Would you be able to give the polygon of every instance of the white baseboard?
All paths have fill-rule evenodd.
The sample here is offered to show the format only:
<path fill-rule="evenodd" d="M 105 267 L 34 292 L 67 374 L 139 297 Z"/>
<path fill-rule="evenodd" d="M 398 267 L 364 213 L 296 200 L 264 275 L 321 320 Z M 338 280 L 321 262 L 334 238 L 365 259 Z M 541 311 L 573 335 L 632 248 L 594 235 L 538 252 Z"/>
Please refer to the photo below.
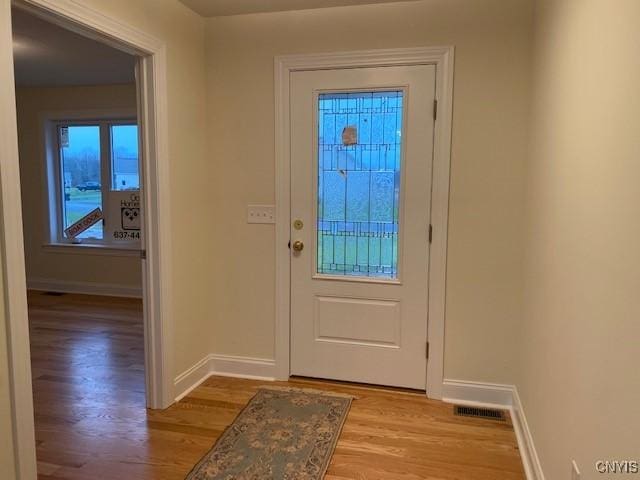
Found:
<path fill-rule="evenodd" d="M 513 398 L 513 386 L 507 385 L 483 383 L 445 379 L 443 382 L 443 389 L 442 396 L 444 402 L 461 404 L 473 406 L 483 406 L 504 409 L 511 409 Z"/>
<path fill-rule="evenodd" d="M 114 284 L 87 282 L 79 282 L 51 279 L 34 278 L 27 280 L 27 288 L 30 290 L 58 292 L 122 297 L 142 298 L 142 287 L 132 286 L 126 286 Z"/>
<path fill-rule="evenodd" d="M 444 379 L 443 384 L 443 401 L 451 403 L 473 406 L 504 409 L 509 410 L 511 414 L 513 425 L 527 480 L 545 480 L 544 476 L 531 433 L 529 429 L 517 389 L 514 385 L 494 384 Z"/>
<path fill-rule="evenodd" d="M 276 378 L 275 360 L 251 358 L 212 354 L 210 357 L 212 364 L 212 375 L 272 381 Z"/>
<path fill-rule="evenodd" d="M 176 392 L 175 401 L 178 402 L 208 378 L 211 374 L 210 355 L 207 355 L 202 359 L 185 371 L 177 376 L 174 380 L 174 392 Z"/>
<path fill-rule="evenodd" d="M 174 383 L 177 401 L 183 398 L 208 378 L 214 375 L 268 381 L 274 381 L 276 377 L 276 369 L 274 360 L 213 354 L 209 354 L 187 370 L 176 377 Z"/>
<path fill-rule="evenodd" d="M 543 472 L 540 460 L 537 453 L 532 435 L 527 422 L 523 406 L 521 402 L 517 388 L 514 385 L 513 392 L 513 405 L 511 410 L 515 433 L 518 439 L 518 443 L 527 477 L 528 480 L 546 480 Z"/>

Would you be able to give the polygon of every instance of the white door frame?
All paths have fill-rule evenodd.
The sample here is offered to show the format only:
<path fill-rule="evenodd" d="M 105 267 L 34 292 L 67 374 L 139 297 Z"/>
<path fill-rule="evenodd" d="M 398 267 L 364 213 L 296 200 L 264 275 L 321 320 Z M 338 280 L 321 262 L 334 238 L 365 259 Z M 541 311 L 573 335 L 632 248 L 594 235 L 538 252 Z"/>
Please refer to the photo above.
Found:
<path fill-rule="evenodd" d="M 291 220 L 290 208 L 291 192 L 290 123 L 290 74 L 296 71 L 367 67 L 425 65 L 436 65 L 436 85 L 437 119 L 435 123 L 432 186 L 426 186 L 432 190 L 431 221 L 433 228 L 433 240 L 431 246 L 429 278 L 428 340 L 430 347 L 427 369 L 427 396 L 441 400 L 444 360 L 445 296 L 451 139 L 453 85 L 454 47 L 425 47 L 418 48 L 375 50 L 321 54 L 279 56 L 275 58 L 275 136 L 276 180 L 276 297 L 275 351 L 276 374 L 278 379 L 285 380 L 290 375 L 291 283 L 289 239 Z"/>
<path fill-rule="evenodd" d="M 147 259 L 143 263 L 145 318 L 145 365 L 147 404 L 150 408 L 165 408 L 174 401 L 173 375 L 171 282 L 169 183 L 169 162 L 166 63 L 166 48 L 164 43 L 146 33 L 107 16 L 77 0 L 0 0 L 0 124 L 0 176 L 1 200 L 3 289 L 9 355 L 13 432 L 17 477 L 21 480 L 36 479 L 36 465 L 29 339 L 18 150 L 10 16 L 11 5 L 28 10 L 32 13 L 83 35 L 103 42 L 123 51 L 140 57 L 138 85 L 139 91 L 141 136 L 143 140 L 142 161 L 144 216 L 144 247 Z"/>

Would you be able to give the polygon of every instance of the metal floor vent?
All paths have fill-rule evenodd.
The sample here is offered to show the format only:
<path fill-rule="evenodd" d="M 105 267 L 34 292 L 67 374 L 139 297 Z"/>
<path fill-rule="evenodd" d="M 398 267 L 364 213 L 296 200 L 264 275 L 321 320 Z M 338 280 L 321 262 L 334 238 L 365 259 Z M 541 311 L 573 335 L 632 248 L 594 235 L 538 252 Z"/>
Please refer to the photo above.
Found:
<path fill-rule="evenodd" d="M 505 411 L 497 409 L 472 407 L 456 405 L 454 407 L 454 415 L 479 418 L 498 421 L 506 422 Z"/>

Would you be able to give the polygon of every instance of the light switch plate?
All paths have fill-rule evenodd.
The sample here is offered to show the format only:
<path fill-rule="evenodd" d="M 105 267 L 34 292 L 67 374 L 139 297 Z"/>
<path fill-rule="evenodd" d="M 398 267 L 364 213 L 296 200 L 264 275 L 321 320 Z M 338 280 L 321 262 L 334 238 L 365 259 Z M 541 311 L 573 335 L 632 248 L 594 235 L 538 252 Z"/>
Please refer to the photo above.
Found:
<path fill-rule="evenodd" d="M 275 206 L 271 205 L 249 205 L 247 212 L 247 222 L 251 224 L 275 224 Z"/>

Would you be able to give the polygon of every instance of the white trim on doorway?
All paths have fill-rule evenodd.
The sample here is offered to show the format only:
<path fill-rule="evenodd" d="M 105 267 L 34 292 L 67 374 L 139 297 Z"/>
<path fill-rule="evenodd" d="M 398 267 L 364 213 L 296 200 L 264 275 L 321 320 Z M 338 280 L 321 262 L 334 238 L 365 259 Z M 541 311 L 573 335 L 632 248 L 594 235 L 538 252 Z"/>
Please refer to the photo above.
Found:
<path fill-rule="evenodd" d="M 433 228 L 429 273 L 429 314 L 428 323 L 429 358 L 427 366 L 427 396 L 437 399 L 442 398 L 444 354 L 445 301 L 447 240 L 453 88 L 454 47 L 425 47 L 423 48 L 393 49 L 317 54 L 280 56 L 275 58 L 275 126 L 276 188 L 276 286 L 275 365 L 277 378 L 283 380 L 290 376 L 290 256 L 289 247 L 291 218 L 290 213 L 291 182 L 289 81 L 291 72 L 312 70 L 369 67 L 421 65 L 428 64 L 436 66 L 437 119 L 435 124 L 432 186 L 432 202 L 431 221 Z"/>
<path fill-rule="evenodd" d="M 166 47 L 164 43 L 144 32 L 106 16 L 78 0 L 0 0 L 0 74 L 1 78 L 0 99 L 0 183 L 2 194 L 2 268 L 9 353 L 11 396 L 17 476 L 21 480 L 36 479 L 36 467 L 25 272 L 18 156 L 11 32 L 11 5 L 24 9 L 49 21 L 139 57 L 138 73 L 139 103 L 139 122 L 141 126 L 144 221 L 146 259 L 143 263 L 145 318 L 145 340 L 147 400 L 149 408 L 165 408 L 174 401 L 171 301 L 171 237 L 169 211 L 169 168 Z"/>

